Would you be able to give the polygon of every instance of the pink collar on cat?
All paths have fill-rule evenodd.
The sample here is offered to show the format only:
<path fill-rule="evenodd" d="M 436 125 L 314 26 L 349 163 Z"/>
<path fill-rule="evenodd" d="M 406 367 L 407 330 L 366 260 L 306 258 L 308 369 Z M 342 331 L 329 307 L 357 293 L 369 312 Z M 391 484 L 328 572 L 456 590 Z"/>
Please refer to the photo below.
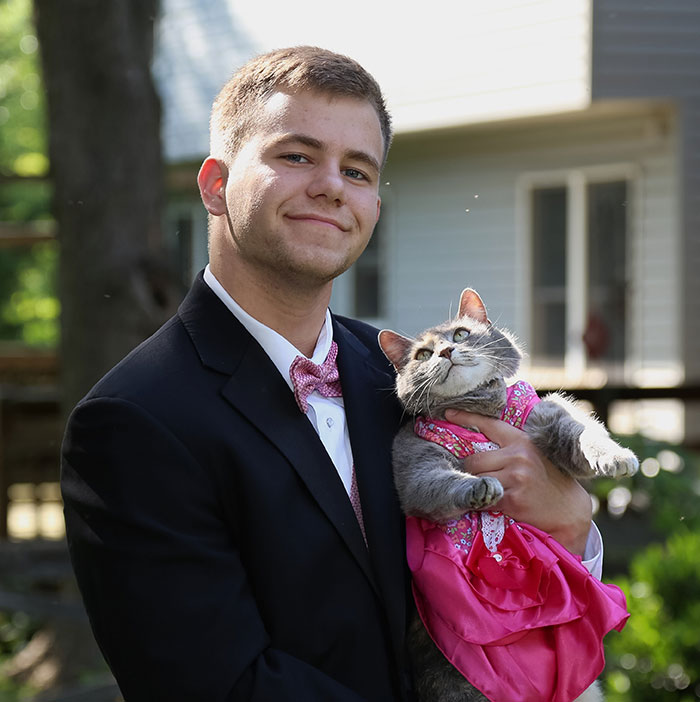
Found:
<path fill-rule="evenodd" d="M 420 416 L 416 418 L 414 430 L 418 436 L 442 445 L 459 458 L 468 456 L 478 452 L 497 449 L 498 445 L 492 442 L 482 434 L 443 420 L 436 420 Z M 534 388 L 527 382 L 520 380 L 507 388 L 507 401 L 500 418 L 517 428 L 522 429 L 531 410 L 540 400 Z"/>

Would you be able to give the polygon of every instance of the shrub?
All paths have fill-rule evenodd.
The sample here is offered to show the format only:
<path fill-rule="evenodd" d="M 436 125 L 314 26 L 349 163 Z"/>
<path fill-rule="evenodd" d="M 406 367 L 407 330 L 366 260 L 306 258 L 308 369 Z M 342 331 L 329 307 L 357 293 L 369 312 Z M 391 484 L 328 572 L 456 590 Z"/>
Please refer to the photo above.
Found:
<path fill-rule="evenodd" d="M 605 682 L 609 702 L 694 702 L 700 699 L 700 648 L 698 644 L 700 628 L 700 534 L 684 527 L 669 537 L 664 545 L 652 545 L 632 559 L 629 578 L 617 579 L 627 597 L 631 617 L 622 633 L 611 635 L 606 641 L 608 667 Z"/>

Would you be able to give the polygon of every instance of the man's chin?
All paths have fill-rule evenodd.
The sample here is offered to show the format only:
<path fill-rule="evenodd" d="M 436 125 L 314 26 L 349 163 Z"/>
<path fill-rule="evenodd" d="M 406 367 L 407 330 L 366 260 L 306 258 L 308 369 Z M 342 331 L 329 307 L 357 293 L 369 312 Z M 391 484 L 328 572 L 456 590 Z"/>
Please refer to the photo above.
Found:
<path fill-rule="evenodd" d="M 289 276 L 303 284 L 318 286 L 323 286 L 331 282 L 348 270 L 354 262 L 354 260 L 334 261 L 316 261 L 301 263 L 297 266 L 290 264 L 287 269 Z"/>
<path fill-rule="evenodd" d="M 289 267 L 283 271 L 278 271 L 279 276 L 284 278 L 292 285 L 299 288 L 308 289 L 317 289 L 322 288 L 330 284 L 340 275 L 346 271 L 349 267 L 349 266 L 331 268 L 307 267 Z"/>

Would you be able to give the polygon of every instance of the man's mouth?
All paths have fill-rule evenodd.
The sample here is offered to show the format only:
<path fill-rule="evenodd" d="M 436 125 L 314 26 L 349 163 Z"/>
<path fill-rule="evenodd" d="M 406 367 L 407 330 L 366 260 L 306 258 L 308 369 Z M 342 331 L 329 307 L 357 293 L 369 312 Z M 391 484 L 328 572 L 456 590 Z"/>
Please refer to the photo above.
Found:
<path fill-rule="evenodd" d="M 302 214 L 287 215 L 288 218 L 297 221 L 306 221 L 315 222 L 335 227 L 340 230 L 345 232 L 347 229 L 341 222 L 333 218 L 313 213 L 300 213 Z"/>

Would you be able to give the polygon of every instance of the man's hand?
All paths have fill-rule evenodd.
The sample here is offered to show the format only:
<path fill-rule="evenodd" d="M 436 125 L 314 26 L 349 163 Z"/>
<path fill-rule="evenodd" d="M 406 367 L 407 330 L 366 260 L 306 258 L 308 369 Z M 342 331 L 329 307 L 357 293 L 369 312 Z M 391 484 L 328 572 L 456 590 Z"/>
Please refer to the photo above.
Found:
<path fill-rule="evenodd" d="M 503 421 L 464 411 L 447 410 L 446 420 L 465 427 L 478 427 L 479 431 L 501 447 L 497 450 L 478 453 L 466 458 L 464 462 L 465 470 L 472 474 L 497 477 L 504 489 L 504 496 L 497 504 L 498 509 L 517 520 L 528 523 L 548 533 L 574 554 L 583 555 L 591 525 L 592 507 L 590 497 L 584 488 L 574 479 L 564 474 L 540 453 L 532 443 L 526 433 Z"/>

